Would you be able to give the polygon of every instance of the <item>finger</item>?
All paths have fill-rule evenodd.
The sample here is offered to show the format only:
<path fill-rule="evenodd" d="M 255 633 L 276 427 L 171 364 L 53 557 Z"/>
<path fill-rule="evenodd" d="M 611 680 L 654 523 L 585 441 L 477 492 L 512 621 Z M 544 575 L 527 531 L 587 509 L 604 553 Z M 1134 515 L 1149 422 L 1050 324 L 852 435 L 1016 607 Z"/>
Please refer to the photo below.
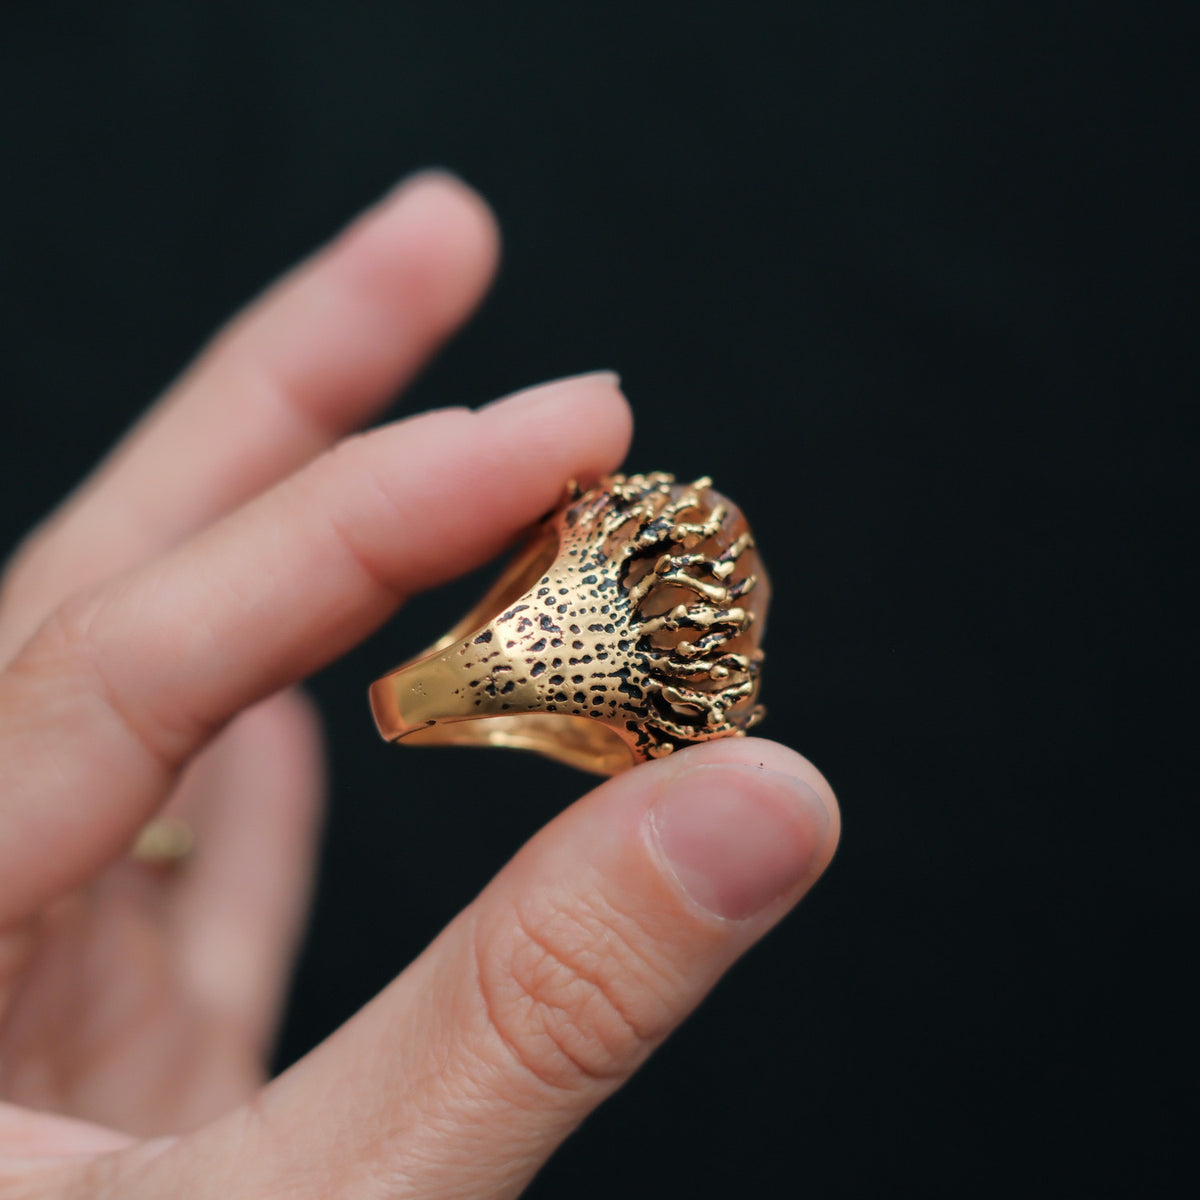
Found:
<path fill-rule="evenodd" d="M 309 904 L 324 792 L 321 727 L 314 706 L 294 688 L 243 713 L 205 754 L 192 764 L 172 805 L 194 828 L 196 854 L 169 889 L 166 904 L 172 943 L 189 996 L 237 1032 L 253 1057 L 266 1060 Z"/>
<path fill-rule="evenodd" d="M 351 225 L 341 236 L 290 273 L 230 324 L 158 405 L 151 409 L 93 475 L 26 545 L 15 562 L 0 635 L 0 661 L 5 661 L 50 609 L 72 591 L 118 573 L 202 527 L 302 464 L 346 431 L 368 420 L 405 384 L 477 305 L 495 273 L 499 237 L 492 213 L 476 193 L 444 172 L 424 172 L 409 180 Z"/>
<path fill-rule="evenodd" d="M 219 1062 L 210 1056 L 205 1065 L 213 1068 L 207 1087 L 188 1089 L 194 1103 L 183 1119 L 157 1101 L 146 1114 L 145 1096 L 134 1095 L 135 1111 L 121 1113 L 120 1128 L 151 1129 L 193 1127 L 235 1104 L 263 1081 L 311 898 L 325 790 L 322 728 L 316 708 L 299 688 L 291 688 L 245 711 L 188 766 L 165 811 L 184 822 L 196 847 L 185 862 L 169 872 L 128 858 L 111 865 L 91 891 L 99 907 L 127 916 L 130 904 L 151 914 L 170 956 L 171 978 L 188 998 L 190 1016 L 215 1032 L 227 1048 Z M 98 1090 L 106 1102 L 95 1114 L 113 1121 L 112 1088 L 105 1082 Z"/>
<path fill-rule="evenodd" d="M 0 1102 L 0 1186 L 8 1171 L 15 1166 L 15 1173 L 25 1174 L 23 1167 L 37 1165 L 37 1160 L 66 1158 L 108 1153 L 128 1147 L 134 1141 L 130 1136 L 101 1126 L 49 1113 L 39 1112 Z M 48 1188 L 44 1195 L 55 1195 Z"/>
<path fill-rule="evenodd" d="M 163 799 L 181 765 L 234 713 L 306 675 L 349 648 L 385 619 L 404 596 L 487 561 L 520 529 L 556 504 L 567 478 L 590 479 L 616 465 L 629 442 L 629 414 L 612 375 L 602 373 L 547 385 L 475 413 L 459 410 L 431 413 L 355 438 L 174 552 L 59 609 L 0 677 L 0 927 L 79 883 L 118 854 Z"/>
<path fill-rule="evenodd" d="M 625 1080 L 690 1012 L 737 957 L 782 917 L 829 863 L 839 834 L 839 815 L 829 786 L 809 763 L 776 743 L 728 739 L 694 748 L 611 779 L 540 832 L 410 968 L 334 1036 L 266 1089 L 253 1105 L 172 1149 L 157 1168 L 189 1179 L 204 1165 L 221 1185 L 238 1173 L 241 1195 L 257 1195 L 269 1185 L 299 1200 L 338 1193 L 372 1198 L 515 1197 L 562 1139 Z"/>

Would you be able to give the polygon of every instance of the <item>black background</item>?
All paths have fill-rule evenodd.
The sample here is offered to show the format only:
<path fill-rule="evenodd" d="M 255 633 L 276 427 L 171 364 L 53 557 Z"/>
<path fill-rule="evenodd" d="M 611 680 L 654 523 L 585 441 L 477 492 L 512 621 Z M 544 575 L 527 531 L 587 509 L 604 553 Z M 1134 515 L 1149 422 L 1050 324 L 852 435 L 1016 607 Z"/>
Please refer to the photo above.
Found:
<path fill-rule="evenodd" d="M 75 481 L 230 310 L 411 168 L 443 163 L 483 190 L 500 214 L 507 250 L 500 282 L 479 317 L 396 409 L 475 402 L 554 375 L 603 366 L 621 370 L 638 419 L 630 468 L 711 474 L 752 518 L 776 583 L 763 733 L 797 745 L 829 775 L 844 805 L 844 845 L 829 875 L 795 916 L 748 957 L 647 1069 L 569 1142 L 530 1190 L 539 1196 L 1157 1194 L 1180 1181 L 1197 1122 L 1187 967 L 1195 961 L 1196 847 L 1184 823 L 1195 796 L 1195 610 L 1184 596 L 1183 539 L 1196 517 L 1194 321 L 1196 114 L 1196 5 L 1006 3 L 399 3 L 191 0 L 83 4 L 5 0 L 0 12 L 1 543 L 8 545 Z M 329 719 L 334 787 L 320 898 L 281 1047 L 281 1063 L 301 1054 L 387 982 L 538 825 L 582 790 L 587 778 L 534 758 L 488 751 L 395 751 L 377 742 L 363 699 L 368 680 L 435 637 L 479 590 L 478 577 L 424 599 L 313 683 Z"/>

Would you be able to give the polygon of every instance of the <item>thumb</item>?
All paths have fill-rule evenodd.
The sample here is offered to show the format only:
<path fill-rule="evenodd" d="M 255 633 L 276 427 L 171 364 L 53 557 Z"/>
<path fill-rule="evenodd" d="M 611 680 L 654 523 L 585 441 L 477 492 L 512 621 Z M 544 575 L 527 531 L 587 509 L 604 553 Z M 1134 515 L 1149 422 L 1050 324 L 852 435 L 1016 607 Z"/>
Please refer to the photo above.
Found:
<path fill-rule="evenodd" d="M 576 1124 L 623 1082 L 691 1011 L 733 961 L 785 914 L 829 863 L 840 822 L 832 792 L 817 771 L 800 756 L 769 741 L 736 739 L 701 745 L 609 780 L 544 828 L 408 970 L 334 1036 L 266 1089 L 252 1107 L 181 1141 L 152 1166 L 198 1184 L 189 1196 L 396 1197 L 514 1197 Z"/>

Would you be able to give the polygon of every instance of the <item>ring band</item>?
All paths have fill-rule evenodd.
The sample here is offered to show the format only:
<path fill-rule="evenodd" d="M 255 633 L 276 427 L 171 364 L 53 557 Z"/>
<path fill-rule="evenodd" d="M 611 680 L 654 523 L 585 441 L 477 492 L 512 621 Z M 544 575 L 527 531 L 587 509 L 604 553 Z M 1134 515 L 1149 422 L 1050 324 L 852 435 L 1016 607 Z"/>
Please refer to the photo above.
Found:
<path fill-rule="evenodd" d="M 547 517 L 481 602 L 433 647 L 374 682 L 369 700 L 379 733 L 390 742 L 496 746 L 529 749 L 581 769 L 609 775 L 692 743 L 743 734 L 764 716 L 757 699 L 769 585 L 747 523 L 737 506 L 713 490 L 708 477 L 683 485 L 666 473 L 607 477 L 584 493 L 572 484 L 563 503 Z"/>
<path fill-rule="evenodd" d="M 151 819 L 139 832 L 129 852 L 132 859 L 151 866 L 169 868 L 180 865 L 191 857 L 195 848 L 195 837 L 191 826 L 179 817 L 163 816 Z"/>

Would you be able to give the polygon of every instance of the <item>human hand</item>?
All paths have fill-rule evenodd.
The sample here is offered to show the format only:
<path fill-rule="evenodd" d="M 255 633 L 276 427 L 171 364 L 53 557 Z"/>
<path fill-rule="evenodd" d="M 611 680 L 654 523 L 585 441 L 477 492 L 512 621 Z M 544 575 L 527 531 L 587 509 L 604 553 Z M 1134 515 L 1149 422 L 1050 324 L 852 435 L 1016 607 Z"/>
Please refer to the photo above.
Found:
<path fill-rule="evenodd" d="M 307 900 L 322 791 L 319 724 L 295 683 L 362 640 L 410 595 L 483 563 L 556 501 L 567 478 L 588 480 L 617 466 L 628 444 L 629 413 L 612 375 L 581 376 L 532 389 L 482 409 L 429 412 L 350 439 L 469 314 L 492 278 L 499 240 L 487 206 L 457 180 L 430 172 L 408 182 L 234 321 L 99 468 L 18 550 L 2 579 L 0 621 L 0 1096 L 0 1200 L 60 1197 L 502 1197 L 516 1195 L 569 1132 L 644 1061 L 734 960 L 798 900 L 834 854 L 839 820 L 832 792 L 814 768 L 789 749 L 756 738 L 710 742 L 610 779 L 552 821 L 384 992 L 301 1062 L 264 1087 L 263 1071 Z M 187 817 L 201 851 L 180 871 L 160 872 L 128 859 L 129 844 L 146 821 L 163 810 Z"/>

